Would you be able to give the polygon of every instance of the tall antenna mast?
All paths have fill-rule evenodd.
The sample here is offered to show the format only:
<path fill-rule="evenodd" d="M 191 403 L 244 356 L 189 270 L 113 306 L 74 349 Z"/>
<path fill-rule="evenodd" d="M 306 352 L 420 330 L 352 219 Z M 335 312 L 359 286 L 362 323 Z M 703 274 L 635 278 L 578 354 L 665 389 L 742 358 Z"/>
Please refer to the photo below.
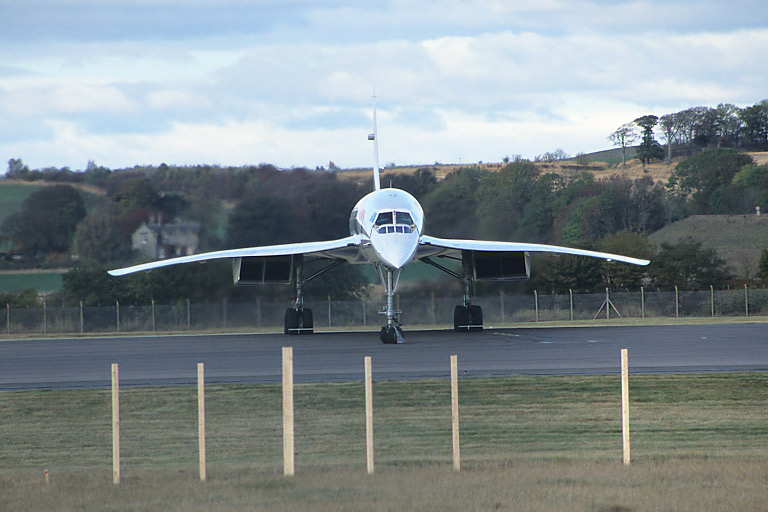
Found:
<path fill-rule="evenodd" d="M 374 141 L 374 165 L 373 169 L 374 179 L 374 190 L 380 190 L 380 180 L 379 165 L 378 144 L 377 127 L 376 108 L 376 99 L 375 90 L 374 88 L 373 103 L 373 133 L 368 135 L 368 140 Z"/>

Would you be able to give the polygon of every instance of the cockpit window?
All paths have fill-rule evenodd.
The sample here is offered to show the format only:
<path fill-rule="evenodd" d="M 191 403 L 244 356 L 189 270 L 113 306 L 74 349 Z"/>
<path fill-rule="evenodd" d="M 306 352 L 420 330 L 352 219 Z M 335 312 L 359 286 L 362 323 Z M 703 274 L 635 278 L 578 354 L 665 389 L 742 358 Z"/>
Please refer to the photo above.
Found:
<path fill-rule="evenodd" d="M 379 226 L 387 224 L 393 224 L 393 212 L 383 212 L 379 213 L 374 225 Z"/>
<path fill-rule="evenodd" d="M 388 225 L 386 226 L 382 226 L 378 228 L 378 234 L 395 233 L 412 233 L 412 228 L 409 226 L 399 226 Z"/>
<path fill-rule="evenodd" d="M 408 212 L 403 212 L 397 211 L 399 212 L 395 212 L 396 217 L 395 224 L 413 225 L 414 223 L 411 216 Z"/>

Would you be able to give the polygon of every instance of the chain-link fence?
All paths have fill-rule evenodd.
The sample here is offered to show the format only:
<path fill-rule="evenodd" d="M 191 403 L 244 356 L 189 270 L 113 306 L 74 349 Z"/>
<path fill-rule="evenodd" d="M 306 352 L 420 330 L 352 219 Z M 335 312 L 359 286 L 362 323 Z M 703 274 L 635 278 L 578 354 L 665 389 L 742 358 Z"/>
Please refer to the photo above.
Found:
<path fill-rule="evenodd" d="M 768 315 L 768 289 L 742 289 L 728 290 L 653 292 L 642 290 L 638 292 L 607 292 L 595 294 L 544 294 L 522 295 L 505 293 L 476 297 L 473 302 L 483 307 L 484 325 L 489 326 L 502 326 L 514 323 L 622 318 L 685 317 L 738 317 Z M 66 334 L 89 333 L 174 332 L 202 330 L 282 330 L 285 309 L 292 305 L 287 302 L 278 303 L 258 300 L 254 302 L 192 304 L 188 301 L 171 305 L 125 306 L 118 303 L 105 307 L 48 307 L 20 309 L 6 305 L 4 327 L 0 334 Z M 383 320 L 379 313 L 383 301 L 376 300 L 328 301 L 305 301 L 305 308 L 312 308 L 315 329 L 378 326 Z M 402 323 L 407 326 L 434 327 L 452 325 L 454 307 L 460 303 L 460 298 L 433 297 L 425 299 L 409 299 L 396 297 L 395 307 L 401 312 Z"/>

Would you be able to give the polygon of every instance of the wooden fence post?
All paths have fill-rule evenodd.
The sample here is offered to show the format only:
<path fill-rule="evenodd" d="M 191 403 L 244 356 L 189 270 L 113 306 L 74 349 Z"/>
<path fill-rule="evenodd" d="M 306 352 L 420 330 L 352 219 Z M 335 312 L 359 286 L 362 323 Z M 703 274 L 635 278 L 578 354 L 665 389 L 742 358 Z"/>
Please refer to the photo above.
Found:
<path fill-rule="evenodd" d="M 458 404 L 457 355 L 450 355 L 451 381 L 451 397 L 452 419 L 452 436 L 453 458 L 453 469 L 458 472 L 460 469 L 460 456 L 459 433 L 459 413 Z"/>
<path fill-rule="evenodd" d="M 628 353 L 627 349 L 621 349 L 621 381 L 622 425 L 623 462 L 625 466 L 630 464 L 630 442 L 629 419 L 629 399 L 628 376 Z"/>
<path fill-rule="evenodd" d="M 367 473 L 371 475 L 374 471 L 373 431 L 372 395 L 372 381 L 371 358 L 369 355 L 364 358 L 365 380 L 365 396 L 366 418 L 366 447 Z"/>
<path fill-rule="evenodd" d="M 294 422 L 293 399 L 293 356 L 292 347 L 282 347 L 282 354 L 283 382 L 283 438 L 284 472 L 285 476 L 294 476 Z"/>
<path fill-rule="evenodd" d="M 119 407 L 119 383 L 118 364 L 113 362 L 112 367 L 112 420 L 113 442 L 113 484 L 120 484 L 120 430 Z"/>
<path fill-rule="evenodd" d="M 199 462 L 199 473 L 200 481 L 205 481 L 207 476 L 206 473 L 206 444 L 205 421 L 205 407 L 204 384 L 204 363 L 198 363 L 197 367 L 198 375 L 198 434 Z"/>

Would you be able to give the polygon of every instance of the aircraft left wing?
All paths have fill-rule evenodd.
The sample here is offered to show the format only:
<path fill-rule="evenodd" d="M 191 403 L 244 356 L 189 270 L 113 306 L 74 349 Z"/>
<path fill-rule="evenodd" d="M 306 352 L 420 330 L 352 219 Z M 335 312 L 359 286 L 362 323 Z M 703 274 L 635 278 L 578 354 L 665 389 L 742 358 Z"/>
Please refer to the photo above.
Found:
<path fill-rule="evenodd" d="M 308 242 L 225 250 L 172 258 L 108 271 L 111 276 L 120 276 L 136 272 L 174 265 L 188 263 L 205 261 L 215 259 L 296 255 L 300 254 L 354 261 L 358 255 L 358 249 L 361 244 L 361 239 L 359 235 L 354 235 L 345 238 L 328 241 Z"/>
<path fill-rule="evenodd" d="M 417 251 L 417 258 L 460 253 L 462 251 L 491 252 L 538 252 L 568 254 L 598 258 L 610 261 L 616 261 L 643 266 L 647 265 L 651 262 L 648 260 L 601 252 L 552 245 L 509 242 L 451 239 L 444 239 L 423 235 L 420 240 L 420 245 Z"/>

